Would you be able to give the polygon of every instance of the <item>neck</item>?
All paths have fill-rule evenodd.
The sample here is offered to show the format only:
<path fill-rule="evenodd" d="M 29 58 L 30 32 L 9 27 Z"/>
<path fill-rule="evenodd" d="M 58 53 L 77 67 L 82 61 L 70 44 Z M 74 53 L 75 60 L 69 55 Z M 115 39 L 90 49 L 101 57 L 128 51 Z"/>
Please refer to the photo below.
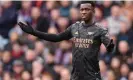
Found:
<path fill-rule="evenodd" d="M 84 26 L 87 27 L 91 26 L 94 22 L 94 20 L 92 19 L 88 21 L 84 21 Z"/>
<path fill-rule="evenodd" d="M 85 21 L 84 20 L 85 24 L 92 24 L 94 22 L 92 18 L 91 20 Z"/>

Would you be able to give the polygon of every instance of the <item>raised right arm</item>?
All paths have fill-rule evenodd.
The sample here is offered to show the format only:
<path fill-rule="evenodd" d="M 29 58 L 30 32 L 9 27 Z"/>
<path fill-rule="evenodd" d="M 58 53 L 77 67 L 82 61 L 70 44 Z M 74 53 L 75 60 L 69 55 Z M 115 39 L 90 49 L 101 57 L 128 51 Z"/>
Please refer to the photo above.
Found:
<path fill-rule="evenodd" d="M 18 23 L 18 24 L 24 32 L 28 33 L 37 37 L 41 39 L 47 40 L 45 41 L 58 42 L 64 40 L 70 40 L 68 39 L 72 38 L 71 31 L 71 27 L 68 27 L 65 31 L 58 34 L 50 34 L 38 31 L 33 29 L 29 24 L 27 25 L 21 22 Z"/>

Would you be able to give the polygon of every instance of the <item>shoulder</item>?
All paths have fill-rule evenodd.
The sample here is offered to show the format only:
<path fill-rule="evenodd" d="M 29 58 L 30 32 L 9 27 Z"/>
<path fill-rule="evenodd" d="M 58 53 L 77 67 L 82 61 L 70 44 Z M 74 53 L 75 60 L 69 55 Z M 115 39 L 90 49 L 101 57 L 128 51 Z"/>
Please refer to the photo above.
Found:
<path fill-rule="evenodd" d="M 70 27 L 72 28 L 76 28 L 81 25 L 81 21 L 78 21 L 72 24 L 71 25 Z"/>
<path fill-rule="evenodd" d="M 74 23 L 73 22 L 72 26 L 77 26 L 81 24 L 81 21 L 78 21 Z"/>
<path fill-rule="evenodd" d="M 94 24 L 96 25 L 96 27 L 102 35 L 104 35 L 108 33 L 108 29 L 102 26 L 102 25 L 98 23 Z"/>
<path fill-rule="evenodd" d="M 95 23 L 96 28 L 103 31 L 108 31 L 108 29 L 104 27 L 99 23 Z"/>

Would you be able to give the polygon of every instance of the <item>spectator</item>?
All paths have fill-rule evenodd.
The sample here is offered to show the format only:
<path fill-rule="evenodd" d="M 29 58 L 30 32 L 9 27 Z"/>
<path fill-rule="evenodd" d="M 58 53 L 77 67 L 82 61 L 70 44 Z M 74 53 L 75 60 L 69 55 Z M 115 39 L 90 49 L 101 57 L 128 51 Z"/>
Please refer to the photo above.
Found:
<path fill-rule="evenodd" d="M 60 32 L 64 31 L 69 25 L 69 20 L 68 19 L 64 17 L 60 17 L 57 22 L 58 30 Z"/>
<path fill-rule="evenodd" d="M 43 42 L 39 41 L 36 41 L 35 44 L 35 48 L 36 56 L 40 57 L 44 59 L 45 59 L 46 54 L 47 56 L 48 51 Z"/>
<path fill-rule="evenodd" d="M 30 1 L 22 1 L 21 4 L 21 9 L 19 11 L 18 16 L 18 20 L 16 21 L 25 21 L 31 23 L 31 18 L 30 14 L 31 12 L 32 2 Z"/>
<path fill-rule="evenodd" d="M 120 80 L 128 80 L 128 74 L 130 70 L 127 64 L 125 63 L 124 62 L 121 66 L 120 70 L 121 76 L 120 75 Z"/>
<path fill-rule="evenodd" d="M 56 28 L 55 27 L 51 27 L 48 29 L 48 33 L 53 34 L 57 34 L 58 32 Z"/>
<path fill-rule="evenodd" d="M 120 65 L 121 63 L 119 59 L 120 58 L 114 57 L 113 57 L 111 62 L 111 66 L 110 64 L 112 70 L 115 74 L 113 75 L 116 75 L 117 80 L 118 79 L 120 75 L 120 71 L 119 73 L 120 69 Z M 111 72 L 111 74 L 112 74 L 112 73 Z"/>
<path fill-rule="evenodd" d="M 55 66 L 54 59 L 54 55 L 53 55 L 49 53 L 46 57 L 45 61 L 46 59 L 46 64 L 51 68 L 53 68 L 54 64 Z"/>
<path fill-rule="evenodd" d="M 21 77 L 22 80 L 32 80 L 31 74 L 27 71 L 23 71 Z"/>
<path fill-rule="evenodd" d="M 64 41 L 60 43 L 60 48 L 56 50 L 58 51 L 55 52 L 55 63 L 57 64 L 61 64 L 65 66 L 69 66 L 68 65 L 70 61 L 68 60 L 70 60 L 70 56 L 71 52 L 69 50 L 69 43 L 66 41 Z"/>
<path fill-rule="evenodd" d="M 121 22 L 120 26 L 121 24 L 120 32 L 117 37 L 117 41 L 120 42 L 118 41 L 124 40 L 128 42 L 129 40 L 129 38 L 127 34 L 128 32 L 128 27 L 129 27 L 126 22 Z"/>
<path fill-rule="evenodd" d="M 59 78 L 59 75 L 55 72 L 53 68 L 54 68 L 55 65 L 54 60 L 54 55 L 49 53 L 46 58 L 46 69 L 47 69 L 50 74 L 51 72 L 51 76 L 56 80 L 60 79 Z"/>
<path fill-rule="evenodd" d="M 50 74 L 48 73 L 44 73 L 43 77 L 42 75 L 42 80 L 54 80 Z"/>
<path fill-rule="evenodd" d="M 117 5 L 115 5 L 111 7 L 111 17 L 110 15 L 107 19 L 107 22 L 110 36 L 111 35 L 117 35 L 119 33 L 120 29 L 120 7 Z M 112 25 L 112 23 L 113 23 L 113 24 Z"/>
<path fill-rule="evenodd" d="M 55 65 L 54 68 L 54 70 L 58 75 L 60 75 L 61 72 L 61 71 L 64 67 L 61 65 Z M 59 80 L 60 78 L 60 76 L 59 76 Z"/>
<path fill-rule="evenodd" d="M 133 20 L 132 13 L 133 9 L 132 11 L 132 5 L 133 3 L 129 1 L 125 1 L 123 7 L 122 8 L 121 15 L 130 21 L 132 21 Z"/>
<path fill-rule="evenodd" d="M 32 65 L 32 74 L 33 78 L 37 77 L 41 77 L 41 73 L 42 74 L 44 70 L 43 61 L 42 60 L 40 61 L 38 60 L 37 62 L 37 60 L 33 62 Z"/>
<path fill-rule="evenodd" d="M 0 43 L 1 41 L 0 46 L 0 50 L 4 50 L 5 45 L 7 45 L 8 41 L 8 39 L 3 38 L 0 34 Z"/>
<path fill-rule="evenodd" d="M 98 7 L 96 7 L 95 10 L 95 18 L 97 22 L 101 22 L 101 21 L 103 18 L 103 14 L 102 10 Z"/>
<path fill-rule="evenodd" d="M 12 50 L 12 46 L 16 41 L 17 43 L 17 41 L 19 37 L 17 33 L 15 32 L 11 32 L 9 36 L 10 36 L 9 39 L 8 43 L 5 45 L 4 49 L 6 50 L 10 50 L 11 51 Z"/>
<path fill-rule="evenodd" d="M 39 8 L 35 7 L 33 7 L 31 11 L 32 25 L 32 26 L 38 30 L 43 32 L 47 32 L 47 31 L 49 27 L 49 22 L 46 18 L 42 16 Z"/>
<path fill-rule="evenodd" d="M 47 42 L 46 45 L 49 50 L 49 53 L 54 54 L 57 48 L 58 44 L 59 43 Z M 48 29 L 48 33 L 54 34 L 58 34 L 58 31 L 56 27 L 53 26 Z M 51 47 L 51 45 L 52 45 L 52 46 Z"/>
<path fill-rule="evenodd" d="M 100 56 L 99 56 L 101 60 L 104 60 L 105 62 L 105 63 L 109 64 L 111 60 L 112 54 L 109 54 L 106 49 L 106 47 L 102 44 L 100 48 Z"/>
<path fill-rule="evenodd" d="M 3 68 L 4 71 L 8 71 L 11 72 L 12 70 L 12 60 L 11 53 L 8 51 L 4 51 L 4 53 L 2 55 Z"/>
<path fill-rule="evenodd" d="M 32 67 L 31 69 L 32 65 L 32 63 L 35 59 L 36 61 L 36 53 L 32 50 L 27 50 L 26 54 L 25 52 L 24 63 L 25 69 L 31 72 L 32 72 Z"/>
<path fill-rule="evenodd" d="M 5 72 L 4 71 L 2 80 L 12 80 L 11 73 L 9 72 Z"/>
<path fill-rule="evenodd" d="M 108 79 L 107 78 L 106 75 L 107 77 L 107 66 L 103 60 L 101 60 L 99 61 L 100 71 L 101 75 L 104 80 Z"/>
<path fill-rule="evenodd" d="M 2 14 L 0 20 L 0 27 L 1 25 L 0 30 L 0 34 L 4 36 L 2 37 L 8 38 L 9 37 L 8 34 L 9 30 L 14 27 L 17 21 L 17 15 L 16 10 L 13 6 L 12 1 L 4 1 L 2 5 Z"/>
<path fill-rule="evenodd" d="M 128 43 L 125 41 L 120 41 L 118 45 L 119 53 L 118 53 L 121 58 L 121 60 L 126 61 L 129 56 L 131 56 L 131 54 Z"/>
<path fill-rule="evenodd" d="M 17 80 L 21 80 L 21 75 L 24 70 L 24 65 L 22 61 L 20 60 L 15 60 L 13 63 L 13 78 Z"/>
<path fill-rule="evenodd" d="M 70 80 L 70 73 L 68 69 L 67 68 L 63 68 L 60 73 L 61 77 L 61 79 L 59 80 Z"/>
<path fill-rule="evenodd" d="M 56 1 L 46 1 L 46 9 L 49 11 L 56 7 Z"/>
<path fill-rule="evenodd" d="M 11 52 L 13 59 L 16 59 L 23 58 L 23 54 L 24 56 L 23 51 L 20 44 L 18 43 L 14 43 L 12 46 L 12 51 Z"/>
<path fill-rule="evenodd" d="M 116 76 L 112 70 L 109 70 L 107 73 L 107 80 L 117 80 Z"/>
<path fill-rule="evenodd" d="M 60 13 L 62 17 L 69 17 L 69 13 L 71 6 L 71 5 L 70 1 L 61 1 L 60 4 L 61 4 Z"/>
<path fill-rule="evenodd" d="M 133 72 L 132 71 L 129 73 L 128 80 L 132 80 L 133 78 Z"/>
<path fill-rule="evenodd" d="M 111 9 L 112 5 L 113 5 L 113 1 L 103 1 L 103 6 L 102 4 L 103 11 L 103 15 L 105 18 L 109 16 L 111 12 L 110 13 Z"/>
<path fill-rule="evenodd" d="M 72 24 L 79 20 L 80 18 L 78 9 L 73 7 L 73 8 L 70 9 L 70 22 L 73 22 L 70 24 Z"/>
<path fill-rule="evenodd" d="M 57 23 L 58 18 L 59 19 L 61 15 L 60 16 L 60 11 L 57 9 L 53 9 L 50 14 L 51 18 L 51 23 L 49 24 L 54 25 L 58 24 Z"/>
<path fill-rule="evenodd" d="M 41 78 L 40 77 L 36 77 L 32 80 L 41 80 Z"/>
<path fill-rule="evenodd" d="M 27 40 L 24 42 L 28 43 L 25 45 L 27 45 L 29 49 L 34 49 L 35 47 L 35 42 L 37 41 L 37 37 L 36 37 L 32 35 L 27 35 L 26 38 L 27 36 Z"/>
<path fill-rule="evenodd" d="M 47 18 L 50 19 L 49 17 L 52 17 L 49 15 L 53 9 L 58 7 L 58 3 L 55 1 L 46 1 L 45 4 L 44 4 L 42 9 L 44 17 L 48 17 Z"/>

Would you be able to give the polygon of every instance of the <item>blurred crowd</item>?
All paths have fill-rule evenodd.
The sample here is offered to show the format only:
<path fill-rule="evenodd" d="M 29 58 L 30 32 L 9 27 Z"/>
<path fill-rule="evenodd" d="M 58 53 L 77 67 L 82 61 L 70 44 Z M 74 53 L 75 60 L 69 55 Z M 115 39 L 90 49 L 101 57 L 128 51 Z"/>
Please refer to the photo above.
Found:
<path fill-rule="evenodd" d="M 79 9 L 79 0 L 67 1 L 43 1 L 0 1 L 0 80 L 69 80 L 71 72 L 72 66 L 72 44 L 71 40 L 69 41 L 63 41 L 55 43 L 42 40 L 34 36 L 24 33 L 16 23 L 20 21 L 27 22 L 32 25 L 33 28 L 38 30 L 44 32 L 55 34 L 57 34 L 63 31 L 72 24 L 79 20 L 80 20 Z M 111 54 L 107 52 L 105 46 L 102 44 L 100 48 L 99 56 L 99 60 L 100 70 L 103 80 L 133 80 L 133 8 L 133 1 L 96 1 L 95 14 L 95 20 L 104 27 L 108 29 L 110 37 L 113 39 L 116 46 L 115 50 Z"/>

